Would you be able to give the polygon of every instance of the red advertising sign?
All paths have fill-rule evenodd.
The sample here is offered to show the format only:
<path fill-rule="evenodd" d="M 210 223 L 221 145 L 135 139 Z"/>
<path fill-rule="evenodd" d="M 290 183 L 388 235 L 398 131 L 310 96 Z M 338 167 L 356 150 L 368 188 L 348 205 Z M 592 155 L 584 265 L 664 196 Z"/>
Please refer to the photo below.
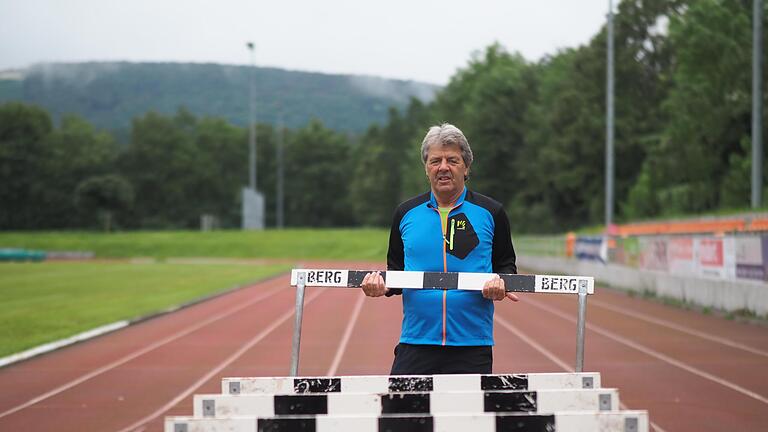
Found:
<path fill-rule="evenodd" d="M 722 239 L 714 239 L 707 238 L 699 240 L 699 262 L 701 266 L 710 267 L 722 267 L 724 263 L 723 254 L 723 243 Z"/>

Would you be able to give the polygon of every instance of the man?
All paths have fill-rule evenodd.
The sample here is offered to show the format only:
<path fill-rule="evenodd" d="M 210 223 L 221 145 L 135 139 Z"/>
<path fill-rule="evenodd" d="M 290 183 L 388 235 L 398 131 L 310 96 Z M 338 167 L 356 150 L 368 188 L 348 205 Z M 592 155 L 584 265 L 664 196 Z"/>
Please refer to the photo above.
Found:
<path fill-rule="evenodd" d="M 502 205 L 492 199 L 464 188 L 473 159 L 471 148 L 463 133 L 452 124 L 430 127 L 422 143 L 421 152 L 431 191 L 399 204 L 395 212 L 390 234 L 387 266 L 388 270 L 496 273 L 517 273 L 508 219 Z M 402 294 L 404 314 L 400 340 L 396 348 L 391 374 L 492 373 L 493 301 L 507 299 L 519 301 L 514 294 L 505 292 L 504 281 L 497 276 L 486 282 L 482 291 L 387 289 L 380 272 L 365 275 L 361 288 L 367 296 L 375 297 Z"/>

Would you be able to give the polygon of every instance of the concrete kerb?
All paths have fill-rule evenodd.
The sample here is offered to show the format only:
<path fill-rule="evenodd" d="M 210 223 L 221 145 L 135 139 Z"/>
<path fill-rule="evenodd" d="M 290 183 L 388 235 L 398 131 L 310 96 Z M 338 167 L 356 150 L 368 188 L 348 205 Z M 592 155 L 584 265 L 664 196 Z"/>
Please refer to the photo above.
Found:
<path fill-rule="evenodd" d="M 122 320 L 101 326 L 79 333 L 75 335 L 28 349 L 21 352 L 0 358 L 0 368 L 1 368 L 45 354 L 104 335 L 114 332 L 118 330 L 169 314 L 230 293 L 246 288 L 255 284 L 267 282 L 284 276 L 285 272 L 280 274 L 264 279 L 249 282 L 242 284 L 235 285 L 224 290 L 197 298 L 190 301 L 168 307 L 162 310 L 130 319 L 126 320 Z"/>
<path fill-rule="evenodd" d="M 663 297 L 669 297 L 703 307 L 709 307 L 731 312 L 747 310 L 760 316 L 768 316 L 768 285 L 762 282 L 746 280 L 729 280 L 712 277 L 674 275 L 664 272 L 640 270 L 617 264 L 607 264 L 554 257 L 539 257 L 528 256 L 519 258 L 519 266 L 538 272 L 554 271 L 570 274 L 589 274 L 599 281 L 613 287 L 636 292 L 650 292 Z"/>

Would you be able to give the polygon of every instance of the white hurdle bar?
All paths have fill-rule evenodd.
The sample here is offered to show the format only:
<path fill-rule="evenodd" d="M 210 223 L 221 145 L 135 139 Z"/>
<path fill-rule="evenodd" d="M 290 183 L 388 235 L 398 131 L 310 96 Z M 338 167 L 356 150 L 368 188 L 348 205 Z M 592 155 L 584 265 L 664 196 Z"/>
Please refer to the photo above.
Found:
<path fill-rule="evenodd" d="M 481 273 L 450 272 L 393 271 L 380 271 L 386 287 L 395 289 L 482 290 L 485 283 L 498 275 L 504 281 L 506 292 L 529 292 L 555 294 L 578 294 L 578 306 L 576 372 L 583 372 L 586 305 L 587 295 L 594 293 L 594 278 L 583 276 L 533 275 Z M 291 361 L 289 376 L 298 376 L 298 370 L 305 287 L 360 288 L 365 275 L 375 270 L 304 269 L 293 269 L 291 273 L 291 286 L 297 286 Z"/>
<path fill-rule="evenodd" d="M 477 413 L 503 412 L 550 413 L 565 411 L 619 411 L 619 397 L 617 389 L 561 389 L 556 390 L 463 391 L 457 392 L 354 393 L 296 394 L 289 395 L 253 394 L 226 395 L 220 394 L 199 394 L 194 396 L 193 416 L 197 418 L 206 417 L 223 418 L 237 416 L 254 416 L 267 417 L 293 415 L 361 415 L 374 416 L 390 414 L 423 414 L 440 415 L 460 412 Z"/>
<path fill-rule="evenodd" d="M 552 414 L 497 413 L 493 414 L 450 414 L 435 416 L 411 415 L 363 416 L 293 416 L 265 418 L 252 417 L 235 417 L 219 419 L 186 417 L 165 417 L 165 432 L 300 432 L 396 432 L 400 431 L 417 432 L 465 432 L 469 431 L 486 432 L 520 431 L 535 432 L 649 432 L 649 421 L 647 411 L 617 411 L 615 412 L 560 412 Z"/>
<path fill-rule="evenodd" d="M 390 376 L 374 375 L 366 376 L 312 377 L 229 377 L 222 379 L 222 394 L 270 394 L 333 393 L 347 392 L 356 393 L 375 393 L 419 391 L 433 391 L 437 392 L 456 391 L 516 390 L 579 389 L 601 388 L 600 374 L 596 372 L 580 373 L 539 373 L 517 374 L 456 374 L 436 375 Z"/>

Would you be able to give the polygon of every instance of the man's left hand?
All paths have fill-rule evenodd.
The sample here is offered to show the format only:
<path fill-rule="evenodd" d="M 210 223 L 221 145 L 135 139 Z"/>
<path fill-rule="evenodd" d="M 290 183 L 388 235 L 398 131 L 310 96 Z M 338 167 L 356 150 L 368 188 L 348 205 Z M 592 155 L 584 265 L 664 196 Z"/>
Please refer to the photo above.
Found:
<path fill-rule="evenodd" d="M 515 302 L 519 301 L 519 299 L 513 292 L 506 292 L 505 287 L 504 280 L 497 275 L 493 278 L 485 283 L 482 291 L 484 299 L 485 298 L 496 301 L 502 301 L 505 297 Z"/>

